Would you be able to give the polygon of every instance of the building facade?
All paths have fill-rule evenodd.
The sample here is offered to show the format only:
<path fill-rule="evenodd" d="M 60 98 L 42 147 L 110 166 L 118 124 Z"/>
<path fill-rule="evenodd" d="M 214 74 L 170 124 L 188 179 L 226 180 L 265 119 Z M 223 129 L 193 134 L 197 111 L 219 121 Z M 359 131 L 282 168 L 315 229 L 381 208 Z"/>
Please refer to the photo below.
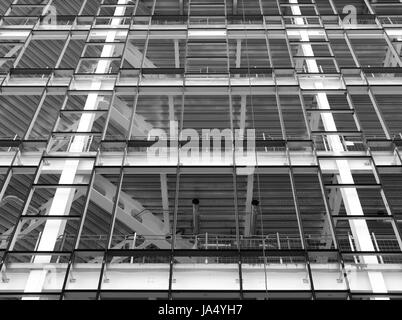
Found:
<path fill-rule="evenodd" d="M 0 299 L 180 299 L 187 298 L 280 299 L 399 299 L 402 295 L 402 80 L 402 5 L 399 1 L 329 0 L 1 0 L 0 13 Z"/>

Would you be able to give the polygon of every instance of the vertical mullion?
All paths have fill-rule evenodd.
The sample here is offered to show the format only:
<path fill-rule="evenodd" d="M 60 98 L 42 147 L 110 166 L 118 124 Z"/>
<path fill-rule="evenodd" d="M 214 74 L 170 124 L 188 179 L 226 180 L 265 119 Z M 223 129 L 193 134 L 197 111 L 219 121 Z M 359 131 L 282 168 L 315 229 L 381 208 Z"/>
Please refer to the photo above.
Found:
<path fill-rule="evenodd" d="M 64 57 L 66 51 L 72 39 L 72 33 L 71 29 L 68 33 L 67 38 L 66 36 L 66 41 L 61 52 L 59 57 L 55 65 L 55 69 L 58 69 L 60 65 L 62 60 Z"/>
<path fill-rule="evenodd" d="M 171 248 L 171 252 L 169 262 L 169 272 L 168 295 L 168 299 L 171 300 L 173 299 L 172 286 L 174 267 L 174 259 L 176 240 L 177 223 L 178 215 L 179 200 L 180 188 L 180 174 L 181 170 L 180 163 L 180 132 L 182 132 L 184 123 L 184 112 L 186 95 L 185 93 L 187 72 L 188 40 L 189 39 L 188 34 L 191 6 L 191 0 L 189 0 L 187 12 L 186 38 L 185 43 L 184 66 L 182 89 L 182 94 L 180 116 L 180 124 L 178 127 L 178 136 L 176 137 L 177 147 L 177 154 L 176 177 L 175 196 L 174 203 L 172 233 L 171 240 L 172 238 Z"/>
<path fill-rule="evenodd" d="M 89 204 L 91 192 L 94 184 L 96 168 L 94 167 L 91 174 L 90 181 L 88 185 L 88 189 L 86 193 L 85 203 L 79 223 L 79 227 L 73 241 L 72 252 L 70 253 L 70 257 L 68 263 L 65 276 L 62 287 L 60 297 L 60 301 L 63 298 L 70 272 L 72 264 L 75 258 L 75 250 L 79 248 L 78 247 L 86 216 Z M 99 149 L 97 153 L 99 154 Z"/>
<path fill-rule="evenodd" d="M 320 165 L 317 166 L 319 183 L 326 211 L 326 215 L 328 220 L 330 232 L 331 232 L 333 243 L 334 241 L 334 247 L 337 252 L 338 261 L 340 264 L 343 274 L 347 287 L 347 289 L 350 293 L 350 285 L 349 281 L 345 267 L 343 256 L 341 254 L 341 250 L 335 229 L 335 221 L 333 218 L 328 201 L 328 198 L 325 191 L 322 175 L 322 171 Z M 317 151 L 314 147 L 314 155 L 317 160 L 318 154 L 317 156 Z"/>
<path fill-rule="evenodd" d="M 377 117 L 381 125 L 385 135 L 388 140 L 390 140 L 391 136 L 390 131 L 388 125 L 385 120 L 383 113 L 379 107 L 377 100 L 374 95 L 370 85 L 367 80 L 366 75 L 363 73 L 366 80 L 368 93 L 370 99 L 372 103 Z"/>
<path fill-rule="evenodd" d="M 241 255 L 240 233 L 238 203 L 237 178 L 236 150 L 236 136 L 234 128 L 233 106 L 231 81 L 230 66 L 229 49 L 228 26 L 227 11 L 226 0 L 225 1 L 225 23 L 226 33 L 225 31 L 226 49 L 227 69 L 228 85 L 227 92 L 229 104 L 229 117 L 232 135 L 232 173 L 233 195 L 234 206 L 235 222 L 236 237 L 237 249 L 237 263 L 239 275 L 239 284 L 240 298 L 243 299 L 243 289 Z M 247 30 L 244 31 L 247 33 Z"/>
<path fill-rule="evenodd" d="M 101 140 L 104 140 L 106 136 L 109 123 L 114 103 L 115 98 L 117 94 L 116 93 L 115 91 L 114 91 L 111 98 L 108 109 L 107 116 L 105 120 L 105 127 L 104 127 L 102 135 Z M 125 41 L 123 46 L 121 58 L 118 75 L 117 75 L 115 83 L 115 87 L 120 79 L 121 73 L 120 71 L 123 67 L 126 51 L 128 41 L 129 31 L 128 29 Z M 118 45 L 121 45 L 121 42 L 118 42 Z M 131 123 L 130 121 L 130 125 L 131 127 Z M 128 129 L 130 130 L 130 126 Z"/>
<path fill-rule="evenodd" d="M 123 154 L 120 170 L 119 182 L 116 188 L 115 199 L 112 211 L 111 220 L 111 224 L 109 229 L 108 236 L 106 244 L 106 249 L 112 249 L 111 245 L 113 238 L 114 229 L 117 213 L 117 211 L 119 207 L 119 203 L 123 181 L 125 175 L 124 170 L 124 163 L 127 153 L 127 146 L 124 151 L 124 156 Z"/>
<path fill-rule="evenodd" d="M 110 248 L 113 236 L 116 216 L 117 214 L 119 199 L 121 192 L 122 183 L 124 178 L 124 172 L 123 167 L 124 169 L 123 163 L 124 165 L 125 156 L 123 156 L 122 163 L 120 170 L 120 174 L 118 186 L 116 188 L 115 199 L 111 215 L 111 220 L 109 229 L 104 253 L 102 261 L 101 272 L 100 272 L 98 284 L 96 296 L 96 300 L 99 300 L 102 288 L 103 277 L 106 267 L 108 257 L 108 251 L 113 248 Z M 126 149 L 125 152 L 126 154 Z"/>
<path fill-rule="evenodd" d="M 38 116 L 43 106 L 45 100 L 47 96 L 47 86 L 49 82 L 51 77 L 49 77 L 48 80 L 47 84 L 44 89 L 42 93 L 41 98 L 34 114 L 32 118 L 31 119 L 30 124 L 27 129 L 24 135 L 24 140 L 28 140 L 32 130 L 34 126 Z"/>
<path fill-rule="evenodd" d="M 26 50 L 31 42 L 33 38 L 33 33 L 35 28 L 32 28 L 29 33 L 24 42 L 23 46 L 22 46 L 20 51 L 18 55 L 15 59 L 13 63 L 13 68 L 17 68 L 17 66 L 22 58 L 22 57 L 25 53 Z"/>
<path fill-rule="evenodd" d="M 287 141 L 287 136 L 285 123 L 283 117 L 283 113 L 281 105 L 279 89 L 280 87 L 275 82 L 275 93 L 277 108 L 278 113 L 281 126 L 282 138 L 285 141 Z"/>
<path fill-rule="evenodd" d="M 344 39 L 348 47 L 349 51 L 351 54 L 357 68 L 361 68 L 360 62 L 359 61 L 356 55 L 355 50 L 354 50 L 349 38 L 348 33 L 348 29 L 343 29 L 343 33 Z"/>
<path fill-rule="evenodd" d="M 304 123 L 306 127 L 307 132 L 307 136 L 308 140 L 311 140 L 312 138 L 312 131 L 309 123 L 307 119 L 307 115 L 306 108 L 304 102 L 304 97 L 300 88 L 299 86 L 298 91 L 298 95 L 304 119 Z"/>
<path fill-rule="evenodd" d="M 290 182 L 294 204 L 295 211 L 298 225 L 299 233 L 301 240 L 302 248 L 304 252 L 304 256 L 306 260 L 305 262 L 307 267 L 307 271 L 309 276 L 310 290 L 311 290 L 313 299 L 315 299 L 316 295 L 315 293 L 313 279 L 308 252 L 309 249 L 306 241 L 305 236 L 304 229 L 297 197 L 295 184 L 294 180 L 294 176 L 289 149 L 287 144 L 286 149 L 289 165 L 289 169 L 288 173 L 290 180 Z"/>
<path fill-rule="evenodd" d="M 402 233 L 399 229 L 397 225 L 397 220 L 393 213 L 392 212 L 391 207 L 390 207 L 385 194 L 381 177 L 372 154 L 371 148 L 368 145 L 367 149 L 369 154 L 371 158 L 371 164 L 376 181 L 378 183 L 381 185 L 381 192 L 380 190 L 382 200 L 387 211 L 388 216 L 392 217 L 391 218 L 391 222 L 393 230 L 397 239 L 400 251 L 402 251 Z"/>

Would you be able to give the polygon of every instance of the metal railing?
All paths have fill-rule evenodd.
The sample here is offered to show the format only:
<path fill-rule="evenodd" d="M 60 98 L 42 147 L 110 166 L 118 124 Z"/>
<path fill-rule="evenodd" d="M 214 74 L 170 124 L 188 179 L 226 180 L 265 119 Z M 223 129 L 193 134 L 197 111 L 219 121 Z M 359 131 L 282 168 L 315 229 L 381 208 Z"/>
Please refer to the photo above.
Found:
<path fill-rule="evenodd" d="M 240 236 L 238 244 L 236 236 L 228 235 L 221 235 L 205 233 L 196 235 L 178 235 L 176 239 L 179 244 L 182 239 L 193 245 L 190 249 L 216 250 L 225 249 L 235 249 L 239 247 L 243 249 L 290 250 L 303 250 L 302 241 L 299 235 L 275 233 L 269 234 L 262 236 L 258 235 L 252 236 Z M 150 244 L 160 241 L 171 243 L 172 235 L 141 235 L 134 233 L 135 234 L 117 235 L 113 235 L 111 241 L 112 245 L 112 249 L 147 249 Z M 372 233 L 371 237 L 375 252 L 397 252 L 401 251 L 397 238 L 392 235 L 376 234 Z M 334 248 L 333 240 L 331 236 L 312 235 L 305 235 L 305 241 L 308 249 L 321 250 Z M 79 240 L 83 247 L 90 249 L 103 249 L 109 236 L 105 234 L 99 235 L 81 235 Z M 350 234 L 343 236 L 338 236 L 337 240 L 340 251 L 358 251 L 352 235 Z M 65 243 L 72 243 L 76 236 L 74 235 L 66 234 L 59 237 L 54 248 L 62 250 Z M 18 235 L 17 242 L 21 240 L 32 242 L 32 247 L 38 239 L 39 235 Z M 0 235 L 0 249 L 5 249 L 7 242 L 11 240 L 10 235 Z"/>

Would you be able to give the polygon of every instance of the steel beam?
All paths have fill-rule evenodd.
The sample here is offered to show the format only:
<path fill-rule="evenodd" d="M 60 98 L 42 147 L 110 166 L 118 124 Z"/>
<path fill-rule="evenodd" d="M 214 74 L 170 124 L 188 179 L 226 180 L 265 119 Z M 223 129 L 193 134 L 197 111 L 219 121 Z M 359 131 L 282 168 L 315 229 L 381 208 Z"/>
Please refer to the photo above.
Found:
<path fill-rule="evenodd" d="M 356 243 L 358 251 L 375 251 L 366 221 L 362 220 L 350 220 L 350 227 Z M 364 216 L 364 214 L 356 188 L 341 189 L 343 201 L 348 215 Z M 354 180 L 347 160 L 336 160 L 339 173 L 338 182 L 342 184 L 354 184 Z M 382 273 L 374 271 L 368 273 L 373 292 L 378 293 L 387 293 L 387 288 Z M 325 130 L 334 132 L 338 131 L 332 114 L 324 112 L 321 116 Z M 345 150 L 339 136 L 328 136 L 328 141 L 331 148 L 334 152 L 340 153 Z M 317 99 L 318 105 L 320 109 L 330 109 L 326 93 L 317 93 Z M 316 61 L 311 59 L 307 61 L 308 71 L 312 73 L 320 73 Z M 301 16 L 301 11 L 298 5 L 298 0 L 288 0 L 292 4 L 296 4 L 291 7 L 293 15 L 297 16 Z M 310 56 L 314 57 L 314 53 L 310 44 L 302 44 L 304 56 Z M 368 264 L 378 264 L 376 256 L 363 256 L 363 261 Z M 309 42 L 309 35 L 307 31 L 299 31 L 302 41 Z M 295 18 L 296 24 L 304 25 L 304 20 L 301 18 Z M 317 89 L 322 88 L 322 84 L 317 83 Z"/>

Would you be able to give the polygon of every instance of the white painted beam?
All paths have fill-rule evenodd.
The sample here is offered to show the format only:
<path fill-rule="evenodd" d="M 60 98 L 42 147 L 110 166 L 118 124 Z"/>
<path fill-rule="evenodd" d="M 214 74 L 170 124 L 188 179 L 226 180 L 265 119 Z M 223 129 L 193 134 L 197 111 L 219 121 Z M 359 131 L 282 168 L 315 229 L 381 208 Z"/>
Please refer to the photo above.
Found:
<path fill-rule="evenodd" d="M 375 251 L 366 221 L 359 219 L 354 220 L 350 220 L 350 226 L 358 250 L 365 251 Z M 343 201 L 348 215 L 364 216 L 364 214 L 356 188 L 346 188 L 341 190 Z M 339 177 L 338 182 L 342 184 L 354 184 L 354 180 L 347 160 L 336 160 L 337 165 L 339 172 Z M 373 292 L 378 293 L 382 293 L 387 292 L 385 281 L 381 272 L 369 272 L 369 277 Z M 334 132 L 338 131 L 332 114 L 328 113 L 322 113 L 321 116 L 325 130 Z M 344 148 L 339 136 L 333 135 L 328 137 L 328 142 L 332 150 L 336 152 L 342 153 Z M 317 99 L 318 105 L 320 109 L 330 109 L 326 93 L 317 93 Z M 307 60 L 308 71 L 312 73 L 318 73 L 319 71 L 316 61 L 312 59 Z M 310 44 L 302 44 L 303 52 L 305 56 L 315 56 Z M 378 264 L 376 256 L 368 256 L 362 257 L 365 263 L 370 264 Z M 299 31 L 302 42 L 303 41 L 309 42 L 309 35 L 307 31 Z M 293 15 L 298 16 L 302 14 L 299 6 L 294 5 L 291 7 Z M 298 25 L 304 25 L 303 18 L 294 18 Z M 298 4 L 298 0 L 288 0 L 292 4 Z M 322 84 L 317 83 L 317 89 L 322 88 Z"/>
<path fill-rule="evenodd" d="M 66 223 L 66 219 L 56 220 L 52 220 L 46 221 L 37 250 L 40 251 L 52 251 L 60 234 L 63 234 Z M 48 215 L 66 215 L 69 213 L 75 191 L 74 189 L 61 187 L 56 190 Z M 79 164 L 79 160 L 65 160 L 65 166 L 60 177 L 59 184 L 73 184 L 75 180 L 80 178 L 77 174 L 77 169 Z M 42 291 L 46 274 L 46 270 L 31 271 L 24 291 L 29 292 L 35 291 L 38 292 Z M 89 113 L 83 114 L 78 125 L 77 131 L 82 132 L 87 132 L 91 130 L 94 120 L 94 115 Z M 126 9 L 125 5 L 130 0 L 118 0 L 117 4 L 122 6 L 117 6 L 114 13 L 114 17 L 111 22 L 112 27 L 120 25 L 121 19 L 119 16 L 123 16 Z M 68 152 L 82 152 L 88 137 L 76 135 L 70 147 Z M 94 110 L 97 106 L 98 93 L 90 93 L 85 103 L 84 110 Z M 95 73 L 103 74 L 107 72 L 110 64 L 110 60 L 100 60 L 96 68 Z M 107 43 L 102 50 L 101 57 L 110 57 L 114 49 L 114 45 Z M 41 255 L 34 258 L 34 263 L 49 263 L 52 256 Z M 106 33 L 106 42 L 113 42 L 118 31 L 111 30 Z M 95 80 L 92 84 L 93 90 L 99 90 L 101 86 L 101 82 Z M 31 297 L 27 299 L 39 299 L 39 297 Z"/>

